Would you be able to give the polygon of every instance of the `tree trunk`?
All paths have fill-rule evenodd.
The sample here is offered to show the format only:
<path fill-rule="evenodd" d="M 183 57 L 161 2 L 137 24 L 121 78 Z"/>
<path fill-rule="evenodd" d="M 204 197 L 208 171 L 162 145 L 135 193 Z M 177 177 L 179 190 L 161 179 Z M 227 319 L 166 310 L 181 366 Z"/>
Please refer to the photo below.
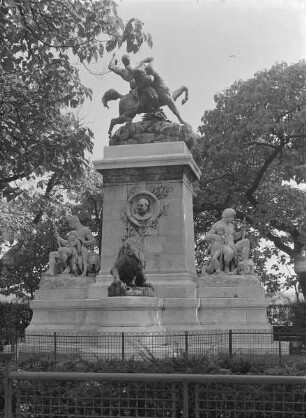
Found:
<path fill-rule="evenodd" d="M 294 258 L 294 269 L 296 274 L 297 274 L 300 287 L 305 301 L 306 301 L 306 257 L 300 256 L 300 255 Z"/>
<path fill-rule="evenodd" d="M 300 287 L 305 301 L 306 301 L 306 272 L 302 272 L 304 273 L 297 273 L 299 284 Z"/>

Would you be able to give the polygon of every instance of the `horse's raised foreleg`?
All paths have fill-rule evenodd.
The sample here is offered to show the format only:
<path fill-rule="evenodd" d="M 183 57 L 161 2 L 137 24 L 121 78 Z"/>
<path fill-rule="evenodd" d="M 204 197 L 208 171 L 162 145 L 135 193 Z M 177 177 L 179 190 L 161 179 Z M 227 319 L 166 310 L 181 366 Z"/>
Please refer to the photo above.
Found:
<path fill-rule="evenodd" d="M 165 100 L 164 104 L 168 106 L 169 108 L 182 124 L 189 126 L 191 126 L 183 120 L 175 103 L 171 96 L 167 96 L 169 97 Z"/>
<path fill-rule="evenodd" d="M 183 93 L 185 93 L 185 96 L 182 101 L 182 105 L 186 103 L 189 98 L 188 93 L 188 88 L 186 86 L 182 86 L 176 90 L 172 92 L 172 97 L 175 102 L 179 96 L 180 97 Z"/>
<path fill-rule="evenodd" d="M 110 137 L 111 137 L 112 131 L 114 126 L 118 124 L 122 124 L 126 122 L 127 122 L 131 123 L 133 119 L 133 116 L 122 115 L 116 118 L 111 119 L 111 120 L 108 132 L 109 136 Z"/>

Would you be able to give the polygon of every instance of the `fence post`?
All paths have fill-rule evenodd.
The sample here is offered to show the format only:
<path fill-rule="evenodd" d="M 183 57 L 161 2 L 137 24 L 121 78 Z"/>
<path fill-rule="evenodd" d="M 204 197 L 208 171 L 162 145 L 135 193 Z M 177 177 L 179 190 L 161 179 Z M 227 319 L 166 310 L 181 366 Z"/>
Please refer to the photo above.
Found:
<path fill-rule="evenodd" d="M 281 336 L 280 327 L 278 330 L 278 350 L 279 360 L 281 360 L 282 356 L 281 338 Z"/>
<path fill-rule="evenodd" d="M 4 382 L 5 390 L 5 394 L 4 399 L 5 397 L 4 412 L 4 418 L 12 418 L 12 382 L 10 379 L 11 364 L 14 354 L 14 352 L 8 352 L 6 353 L 0 353 L 0 360 L 4 360 L 5 364 L 5 377 Z"/>
<path fill-rule="evenodd" d="M 183 418 L 188 418 L 188 412 L 189 408 L 188 403 L 188 382 L 183 382 Z"/>
<path fill-rule="evenodd" d="M 195 407 L 195 418 L 199 418 L 200 417 L 199 413 L 200 403 L 199 390 L 199 386 L 198 382 L 195 386 L 195 401 L 194 399 Z"/>
<path fill-rule="evenodd" d="M 232 344 L 232 330 L 229 330 L 229 356 L 232 357 L 232 347 L 233 349 Z"/>
<path fill-rule="evenodd" d="M 125 358 L 125 337 L 124 332 L 122 332 L 121 337 L 121 346 L 122 360 L 126 359 Z"/>
<path fill-rule="evenodd" d="M 17 328 L 16 327 L 15 342 L 15 362 L 17 365 L 18 361 L 18 353 L 19 337 L 19 332 Z"/>
<path fill-rule="evenodd" d="M 185 354 L 187 358 L 188 356 L 188 348 L 189 350 L 188 343 L 188 331 L 185 331 Z"/>
<path fill-rule="evenodd" d="M 57 334 L 55 331 L 53 335 L 54 337 L 54 366 L 56 365 L 57 361 Z"/>

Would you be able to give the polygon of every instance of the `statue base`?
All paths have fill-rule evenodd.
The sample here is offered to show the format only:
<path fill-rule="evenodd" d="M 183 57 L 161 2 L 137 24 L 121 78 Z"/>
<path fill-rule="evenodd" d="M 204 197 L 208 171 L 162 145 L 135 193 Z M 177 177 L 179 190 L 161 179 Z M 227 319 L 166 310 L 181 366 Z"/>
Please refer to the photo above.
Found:
<path fill-rule="evenodd" d="M 124 296 L 131 296 L 138 297 L 140 296 L 153 297 L 155 296 L 153 287 L 151 286 L 140 287 L 132 286 L 126 286 L 123 282 L 113 281 L 111 285 L 108 288 L 108 295 L 109 297 Z"/>
<path fill-rule="evenodd" d="M 91 277 L 77 277 L 67 274 L 60 274 L 56 276 L 44 276 L 41 281 L 40 288 L 35 294 L 35 300 L 31 301 L 31 307 L 33 311 L 33 318 L 26 331 L 45 332 L 117 332 L 121 331 L 148 332 L 163 332 L 165 327 L 161 326 L 160 314 L 162 301 L 152 295 L 152 288 L 142 288 L 142 294 L 137 294 L 129 289 L 124 297 L 118 296 L 108 297 L 107 292 L 110 283 L 104 282 L 104 295 L 96 294 L 95 287 L 96 279 Z M 144 296 L 144 289 L 149 294 Z"/>
<path fill-rule="evenodd" d="M 264 290 L 261 286 L 258 276 L 254 274 L 250 275 L 237 275 L 222 273 L 201 276 L 198 285 L 197 293 L 200 301 L 199 320 L 204 330 L 217 329 L 231 329 L 233 330 L 244 329 L 273 330 L 269 322 L 266 311 L 268 302 L 265 297 Z"/>
<path fill-rule="evenodd" d="M 232 352 L 253 355 L 255 350 L 257 355 L 278 354 L 278 341 L 273 341 L 272 327 L 269 323 L 266 312 L 267 301 L 257 276 L 253 275 L 233 275 L 217 274 L 194 279 L 194 294 L 177 296 L 175 292 L 171 293 L 171 283 L 166 285 L 163 294 L 162 281 L 166 282 L 166 277 L 156 280 L 159 297 L 135 296 L 107 296 L 108 288 L 112 281 L 111 276 L 97 279 L 61 275 L 53 277 L 44 277 L 31 305 L 34 317 L 26 331 L 26 341 L 21 348 L 22 356 L 37 352 L 37 346 L 40 352 L 52 353 L 56 343 L 56 353 L 67 357 L 69 353 L 75 353 L 91 361 L 95 358 L 121 358 L 124 346 L 125 358 L 134 357 L 149 350 L 157 357 L 164 357 L 177 350 L 185 351 L 187 334 L 190 353 L 197 352 L 201 340 L 201 353 L 211 355 L 212 345 L 220 352 L 229 353 L 229 337 L 230 335 Z M 289 345 L 282 341 L 282 354 L 289 354 Z M 208 337 L 200 337 L 206 333 Z"/>
<path fill-rule="evenodd" d="M 220 274 L 208 275 L 191 279 L 178 277 L 176 281 L 172 274 L 167 278 L 166 274 L 158 278 L 152 275 L 148 277 L 156 290 L 154 296 L 153 289 L 149 287 L 129 289 L 124 296 L 118 296 L 114 294 L 110 298 L 108 293 L 112 283 L 112 277 L 77 277 L 66 274 L 62 274 L 52 277 L 42 277 L 40 288 L 35 295 L 35 300 L 31 302 L 34 317 L 26 331 L 79 332 L 85 331 L 96 332 L 109 332 L 128 331 L 143 332 L 199 330 L 225 329 L 240 330 L 258 329 L 263 330 L 272 330 L 267 317 L 266 309 L 268 302 L 265 298 L 263 289 L 256 275 L 240 275 Z M 178 285 L 185 281 L 187 286 L 185 290 Z"/>
<path fill-rule="evenodd" d="M 127 126 L 122 126 L 114 133 L 109 142 L 111 146 L 117 145 L 146 144 L 170 142 L 184 141 L 191 150 L 194 144 L 199 137 L 200 136 L 192 131 L 191 127 L 166 120 L 157 120 L 151 119 L 144 121 L 131 123 Z"/>

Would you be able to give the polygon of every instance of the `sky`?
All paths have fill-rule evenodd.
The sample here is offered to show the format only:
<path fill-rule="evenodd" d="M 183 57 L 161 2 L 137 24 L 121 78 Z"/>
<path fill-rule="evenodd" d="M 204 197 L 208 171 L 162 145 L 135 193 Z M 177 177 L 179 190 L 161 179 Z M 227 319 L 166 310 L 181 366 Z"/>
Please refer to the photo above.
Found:
<path fill-rule="evenodd" d="M 135 55 L 130 55 L 134 64 L 147 56 L 154 56 L 154 67 L 166 82 L 170 89 L 174 90 L 183 85 L 189 87 L 189 100 L 183 107 L 179 102 L 178 107 L 183 119 L 191 125 L 196 133 L 205 110 L 214 109 L 214 95 L 229 87 L 238 79 L 246 80 L 252 77 L 258 71 L 271 68 L 275 63 L 284 61 L 290 64 L 306 58 L 306 0 L 300 0 L 118 0 L 118 13 L 125 23 L 132 17 L 140 18 L 144 24 L 144 30 L 153 36 L 153 49 L 145 46 Z M 94 149 L 91 157 L 93 161 L 103 158 L 103 150 L 109 140 L 107 132 L 111 118 L 118 117 L 118 101 L 109 102 L 110 110 L 102 106 L 101 99 L 103 93 L 111 87 L 123 94 L 129 93 L 129 85 L 117 75 L 106 69 L 112 54 L 107 54 L 98 64 L 90 66 L 90 72 L 82 67 L 80 73 L 82 82 L 93 90 L 93 100 L 85 104 L 78 112 L 83 123 L 90 127 L 94 134 Z M 167 118 L 176 122 L 176 117 L 164 108 Z M 115 51 L 119 58 L 126 52 L 123 47 Z"/>

